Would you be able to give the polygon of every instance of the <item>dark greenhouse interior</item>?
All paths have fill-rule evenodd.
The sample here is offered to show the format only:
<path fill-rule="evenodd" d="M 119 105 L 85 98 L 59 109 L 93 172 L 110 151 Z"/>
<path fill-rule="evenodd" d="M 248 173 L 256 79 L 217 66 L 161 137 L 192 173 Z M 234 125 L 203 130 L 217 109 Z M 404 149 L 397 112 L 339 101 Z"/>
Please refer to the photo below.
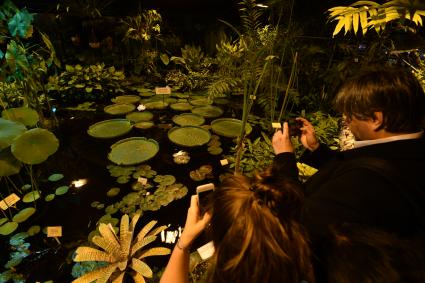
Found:
<path fill-rule="evenodd" d="M 50 1 L 2 0 L 0 12 L 0 283 L 102 282 L 175 283 L 425 283 L 425 179 L 421 177 L 425 168 L 425 0 L 336 1 L 280 0 L 143 0 L 56 0 Z"/>

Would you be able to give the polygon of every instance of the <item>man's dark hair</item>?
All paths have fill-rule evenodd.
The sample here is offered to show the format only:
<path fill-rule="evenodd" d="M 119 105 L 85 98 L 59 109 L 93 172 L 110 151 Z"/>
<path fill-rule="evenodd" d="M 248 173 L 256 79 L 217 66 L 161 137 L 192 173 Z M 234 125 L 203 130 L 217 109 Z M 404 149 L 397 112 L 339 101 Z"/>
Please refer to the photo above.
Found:
<path fill-rule="evenodd" d="M 374 112 L 382 112 L 383 116 L 383 123 L 380 128 L 393 133 L 411 133 L 420 131 L 423 127 L 425 122 L 425 96 L 424 91 L 421 85 L 411 72 L 400 68 L 396 69 L 388 66 L 387 68 L 377 67 L 370 69 L 364 70 L 343 84 L 338 93 L 335 102 L 336 109 L 350 118 L 354 117 L 358 119 L 363 120 L 374 118 Z"/>

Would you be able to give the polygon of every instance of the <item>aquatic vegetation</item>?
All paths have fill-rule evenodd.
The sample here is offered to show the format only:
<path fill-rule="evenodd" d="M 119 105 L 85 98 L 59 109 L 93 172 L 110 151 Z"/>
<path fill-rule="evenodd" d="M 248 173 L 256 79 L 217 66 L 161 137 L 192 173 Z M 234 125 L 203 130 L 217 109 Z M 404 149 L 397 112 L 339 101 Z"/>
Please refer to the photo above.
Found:
<path fill-rule="evenodd" d="M 202 116 L 206 118 L 216 118 L 222 115 L 223 115 L 223 110 L 220 108 L 216 106 L 209 105 L 207 106 L 201 106 L 192 108 L 191 112 Z"/>
<path fill-rule="evenodd" d="M 156 175 L 153 180 L 154 182 L 159 183 L 160 186 L 168 186 L 174 184 L 176 182 L 176 178 L 174 176 L 170 175 Z"/>
<path fill-rule="evenodd" d="M 8 235 L 14 232 L 18 227 L 19 226 L 18 223 L 14 222 L 7 222 L 1 226 L 0 227 L 0 235 Z"/>
<path fill-rule="evenodd" d="M 176 111 L 190 111 L 193 107 L 194 106 L 187 102 L 175 102 L 177 103 L 170 104 L 170 108 Z"/>
<path fill-rule="evenodd" d="M 26 107 L 20 107 L 16 108 L 9 108 L 2 111 L 2 118 L 21 123 L 26 126 L 30 127 L 34 127 L 37 123 L 39 120 L 39 116 L 37 112 L 33 109 Z"/>
<path fill-rule="evenodd" d="M 141 98 L 139 96 L 135 95 L 120 95 L 122 96 L 118 96 L 111 99 L 111 103 L 112 102 L 116 104 L 135 104 L 139 102 Z"/>
<path fill-rule="evenodd" d="M 168 136 L 169 140 L 176 144 L 181 146 L 192 147 L 201 146 L 209 142 L 211 135 L 209 131 L 197 126 L 184 126 L 182 127 L 174 127 L 168 131 Z"/>
<path fill-rule="evenodd" d="M 121 136 L 126 134 L 131 131 L 133 127 L 132 123 L 126 119 L 112 119 L 108 120 L 105 120 L 94 124 L 90 126 L 87 132 L 90 136 L 97 138 L 113 138 Z"/>
<path fill-rule="evenodd" d="M 190 157 L 188 152 L 180 150 L 179 152 L 173 154 L 173 161 L 177 164 L 186 164 L 190 161 Z"/>
<path fill-rule="evenodd" d="M 157 172 L 154 170 L 152 170 L 151 166 L 146 164 L 142 164 L 138 166 L 137 166 L 135 170 L 137 170 L 132 174 L 133 178 L 137 179 L 140 177 L 151 178 L 157 175 Z"/>
<path fill-rule="evenodd" d="M 140 216 L 139 214 L 135 214 L 130 222 L 129 217 L 126 213 L 121 219 L 119 236 L 107 225 L 103 223 L 99 223 L 99 228 L 100 236 L 93 236 L 92 243 L 102 249 L 101 250 L 90 247 L 81 247 L 77 248 L 74 262 L 94 261 L 107 262 L 107 266 L 96 269 L 74 280 L 73 283 L 78 283 L 91 282 L 97 280 L 107 281 L 109 278 L 113 278 L 114 282 L 123 282 L 124 275 L 129 272 L 136 282 L 144 282 L 144 277 L 150 278 L 153 274 L 152 270 L 143 260 L 147 257 L 151 256 L 166 255 L 170 253 L 170 249 L 161 247 L 150 248 L 141 250 L 148 244 L 156 240 L 158 234 L 167 228 L 166 226 L 161 226 L 157 228 L 153 229 L 157 221 L 152 221 L 143 227 L 136 236 L 135 229 Z"/>
<path fill-rule="evenodd" d="M 8 147 L 12 144 L 12 142 L 16 137 L 21 135 L 22 134 L 27 130 L 25 126 L 21 123 L 1 118 L 0 119 L 0 150 L 4 149 Z"/>
<path fill-rule="evenodd" d="M 111 151 L 108 155 L 108 159 L 115 163 L 119 165 L 133 165 L 141 163 L 146 161 L 152 158 L 156 155 L 159 150 L 159 145 L 156 141 L 152 139 L 148 139 L 144 137 L 134 137 L 121 140 L 111 146 Z"/>
<path fill-rule="evenodd" d="M 59 173 L 55 173 L 55 174 L 50 175 L 48 178 L 49 181 L 54 182 L 58 181 L 64 178 L 64 175 Z"/>
<path fill-rule="evenodd" d="M 138 122 L 145 121 L 149 121 L 153 119 L 153 113 L 148 111 L 144 111 L 142 112 L 132 112 L 126 115 L 126 119 L 136 123 Z"/>
<path fill-rule="evenodd" d="M 67 193 L 69 189 L 69 186 L 62 186 L 58 187 L 55 191 L 55 195 L 60 196 L 58 195 L 63 195 Z"/>
<path fill-rule="evenodd" d="M 221 118 L 219 119 L 213 120 L 211 123 L 211 128 L 213 132 L 224 137 L 235 138 L 239 136 L 241 131 L 242 125 L 243 124 L 241 120 L 230 118 Z M 252 130 L 252 128 L 249 123 L 246 123 L 245 130 L 245 134 L 248 135 Z"/>
<path fill-rule="evenodd" d="M 32 207 L 28 207 L 28 208 L 23 209 L 13 216 L 12 220 L 17 223 L 21 223 L 25 221 L 30 217 L 36 212 L 36 209 Z"/>
<path fill-rule="evenodd" d="M 184 114 L 177 115 L 172 118 L 172 121 L 176 124 L 180 126 L 201 126 L 203 123 L 204 125 L 205 119 L 200 115 L 199 115 L 191 113 L 182 113 Z"/>
<path fill-rule="evenodd" d="M 109 114 L 112 115 L 124 115 L 129 113 L 135 110 L 136 108 L 136 106 L 132 104 L 113 104 L 105 107 L 104 106 L 104 111 Z"/>
<path fill-rule="evenodd" d="M 23 199 L 21 200 L 26 203 L 33 202 L 38 199 L 40 198 L 40 192 L 38 191 L 34 191 L 30 192 L 24 195 Z"/>
<path fill-rule="evenodd" d="M 155 125 L 154 122 L 150 121 L 140 121 L 142 122 L 138 122 L 134 124 L 134 126 L 136 129 L 145 130 L 152 128 Z"/>
<path fill-rule="evenodd" d="M 112 197 L 117 196 L 120 192 L 120 188 L 115 187 L 110 189 L 109 189 L 107 193 L 105 194 L 109 197 Z"/>
<path fill-rule="evenodd" d="M 201 181 L 207 178 L 212 178 L 214 177 L 212 171 L 213 169 L 211 165 L 202 165 L 200 168 L 192 171 L 190 171 L 190 178 L 195 181 Z"/>

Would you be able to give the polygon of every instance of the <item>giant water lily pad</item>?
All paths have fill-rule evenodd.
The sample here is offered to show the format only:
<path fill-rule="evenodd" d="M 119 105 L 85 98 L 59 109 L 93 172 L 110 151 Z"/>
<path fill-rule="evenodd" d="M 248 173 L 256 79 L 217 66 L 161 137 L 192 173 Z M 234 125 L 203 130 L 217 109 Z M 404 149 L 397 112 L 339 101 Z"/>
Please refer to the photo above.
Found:
<path fill-rule="evenodd" d="M 40 195 L 38 191 L 33 191 L 28 193 L 23 197 L 22 201 L 25 203 L 33 202 L 41 197 L 40 196 Z"/>
<path fill-rule="evenodd" d="M 0 151 L 0 176 L 3 177 L 12 175 L 17 174 L 19 173 L 22 166 L 22 163 L 15 158 L 11 152 L 10 148 L 7 148 Z"/>
<path fill-rule="evenodd" d="M 25 126 L 21 123 L 1 118 L 0 119 L 0 150 L 1 150 L 10 146 L 14 138 L 22 134 L 27 130 Z"/>
<path fill-rule="evenodd" d="M 131 112 L 135 110 L 136 108 L 136 106 L 132 104 L 112 104 L 114 105 L 109 105 L 104 108 L 104 111 L 109 114 L 114 115 L 123 115 Z"/>
<path fill-rule="evenodd" d="M 144 137 L 132 137 L 134 138 L 129 138 L 119 141 L 111 146 L 111 151 L 108 155 L 108 159 L 113 162 L 119 165 L 132 165 L 141 163 L 148 160 L 152 158 L 156 155 L 159 150 L 159 145 L 155 140 L 151 139 L 147 139 Z"/>
<path fill-rule="evenodd" d="M 213 132 L 217 134 L 225 137 L 234 138 L 239 136 L 242 128 L 242 121 L 237 119 L 229 118 L 220 118 L 222 119 L 217 119 L 211 122 L 211 128 Z M 247 123 L 245 127 L 246 134 L 248 134 L 252 131 L 252 127 Z"/>
<path fill-rule="evenodd" d="M 18 223 L 14 222 L 7 222 L 7 223 L 1 226 L 0 227 L 0 235 L 8 235 L 14 232 L 18 227 Z"/>
<path fill-rule="evenodd" d="M 110 100 L 114 103 L 117 104 L 134 104 L 138 102 L 139 102 L 140 98 L 139 96 L 133 95 L 121 95 L 123 96 L 118 96 Z"/>
<path fill-rule="evenodd" d="M 11 149 L 14 156 L 19 160 L 24 163 L 29 164 L 38 164 L 43 162 L 51 155 L 56 152 L 59 146 L 59 142 L 55 135 L 47 130 L 39 128 L 28 130 L 28 131 L 18 137 L 12 142 Z"/>
<path fill-rule="evenodd" d="M 203 97 L 199 98 L 200 97 L 195 97 L 190 100 L 190 104 L 194 106 L 203 106 L 212 104 L 212 100 L 211 102 L 207 97 Z"/>
<path fill-rule="evenodd" d="M 196 107 L 191 110 L 191 112 L 202 116 L 208 118 L 215 118 L 220 116 L 223 114 L 223 110 L 220 108 L 216 106 L 209 105 L 207 106 Z"/>
<path fill-rule="evenodd" d="M 168 107 L 169 103 L 161 101 L 150 101 L 152 102 L 147 102 L 144 104 L 147 109 L 164 109 Z"/>
<path fill-rule="evenodd" d="M 26 107 L 20 107 L 18 108 L 10 108 L 3 111 L 2 112 L 2 117 L 6 119 L 22 123 L 26 126 L 28 126 L 32 127 L 36 125 L 39 120 L 38 112 L 33 109 Z"/>
<path fill-rule="evenodd" d="M 192 109 L 193 107 L 194 106 L 189 103 L 185 102 L 178 102 L 170 105 L 170 108 L 177 111 L 188 111 Z"/>
<path fill-rule="evenodd" d="M 32 207 L 29 207 L 22 210 L 17 214 L 14 216 L 12 220 L 17 223 L 21 223 L 25 221 L 36 212 L 36 209 Z"/>
<path fill-rule="evenodd" d="M 185 126 L 183 127 L 174 127 L 168 131 L 168 138 L 174 143 L 181 146 L 192 147 L 201 146 L 209 142 L 211 135 L 209 131 L 200 127 L 194 126 Z"/>
<path fill-rule="evenodd" d="M 138 122 L 145 121 L 149 121 L 153 119 L 153 113 L 148 111 L 144 111 L 142 112 L 133 112 L 126 115 L 126 119 L 136 123 Z"/>
<path fill-rule="evenodd" d="M 196 114 L 190 113 L 182 113 L 184 114 L 177 115 L 172 118 L 173 122 L 180 126 L 198 126 L 202 125 L 205 121 L 205 119 L 201 116 Z"/>
<path fill-rule="evenodd" d="M 135 124 L 134 125 L 135 128 L 139 129 L 144 130 L 152 128 L 155 124 L 151 121 L 143 121 L 139 122 Z"/>
<path fill-rule="evenodd" d="M 126 119 L 111 119 L 96 123 L 90 126 L 87 132 L 90 136 L 97 138 L 113 138 L 124 135 L 131 131 L 132 127 L 133 127 L 130 121 Z"/>

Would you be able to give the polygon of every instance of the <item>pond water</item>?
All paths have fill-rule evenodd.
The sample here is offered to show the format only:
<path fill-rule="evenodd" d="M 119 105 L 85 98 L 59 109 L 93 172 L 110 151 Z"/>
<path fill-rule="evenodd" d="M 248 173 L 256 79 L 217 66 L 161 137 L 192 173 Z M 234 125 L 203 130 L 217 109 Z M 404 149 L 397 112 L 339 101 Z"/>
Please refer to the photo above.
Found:
<path fill-rule="evenodd" d="M 30 244 L 31 255 L 24 259 L 22 263 L 16 267 L 18 272 L 24 274 L 28 277 L 27 282 L 32 282 L 52 280 L 56 282 L 72 282 L 71 269 L 74 264 L 71 258 L 72 252 L 79 246 L 87 243 L 87 238 L 90 232 L 96 228 L 96 221 L 105 214 L 104 209 L 96 209 L 91 206 L 92 202 L 97 201 L 107 206 L 121 200 L 123 196 L 133 191 L 131 187 L 135 179 L 126 184 L 118 184 L 115 177 L 111 177 L 106 165 L 111 164 L 107 157 L 112 144 L 124 138 L 141 136 L 155 139 L 159 144 L 160 150 L 154 158 L 145 163 L 150 165 L 159 175 L 174 175 L 178 182 L 188 187 L 188 194 L 183 198 L 172 202 L 156 211 L 145 211 L 138 224 L 141 227 L 151 220 L 159 220 L 157 225 L 170 225 L 170 230 L 175 230 L 184 223 L 189 202 L 190 195 L 196 193 L 195 188 L 200 185 L 211 182 L 217 183 L 219 175 L 225 172 L 226 168 L 220 165 L 221 155 L 212 155 L 208 153 L 207 146 L 192 148 L 186 148 L 175 145 L 167 137 L 167 131 L 172 125 L 172 117 L 178 113 L 168 110 L 153 110 L 155 127 L 148 130 L 139 130 L 134 128 L 124 136 L 107 140 L 91 138 L 86 132 L 89 126 L 103 120 L 122 117 L 125 115 L 113 117 L 103 112 L 103 105 L 98 105 L 96 112 L 67 110 L 59 108 L 56 114 L 59 126 L 53 131 L 60 141 L 60 149 L 37 169 L 40 188 L 44 192 L 42 198 L 47 195 L 46 191 L 53 191 L 59 185 L 69 185 L 73 180 L 86 179 L 87 184 L 79 188 L 72 187 L 68 193 L 62 196 L 57 196 L 52 202 L 37 201 L 37 213 L 19 227 L 19 231 L 26 231 L 31 225 L 50 226 L 62 226 L 63 236 L 59 238 L 60 243 L 53 238 L 47 238 L 45 234 L 40 233 L 27 239 Z M 196 182 L 191 179 L 189 173 L 206 164 L 212 165 L 214 178 Z M 180 165 L 173 162 L 173 154 L 181 150 L 188 151 L 191 158 L 188 164 Z M 11 251 L 6 239 L 3 235 L 1 242 L 0 266 L 5 264 Z M 166 264 L 168 256 L 147 258 L 147 262 L 150 266 L 162 267 Z M 47 177 L 54 173 L 62 173 L 65 177 L 56 184 L 47 181 Z M 224 152 L 228 152 L 233 143 L 229 138 L 220 137 Z M 112 198 L 106 196 L 106 192 L 113 187 L 121 188 L 120 194 Z M 151 246 L 163 246 L 172 248 L 174 244 L 165 244 L 158 241 Z M 120 219 L 122 213 L 118 212 L 113 216 Z M 231 112 L 226 112 L 222 117 L 230 117 Z M 209 124 L 213 119 L 206 119 L 205 124 Z"/>

